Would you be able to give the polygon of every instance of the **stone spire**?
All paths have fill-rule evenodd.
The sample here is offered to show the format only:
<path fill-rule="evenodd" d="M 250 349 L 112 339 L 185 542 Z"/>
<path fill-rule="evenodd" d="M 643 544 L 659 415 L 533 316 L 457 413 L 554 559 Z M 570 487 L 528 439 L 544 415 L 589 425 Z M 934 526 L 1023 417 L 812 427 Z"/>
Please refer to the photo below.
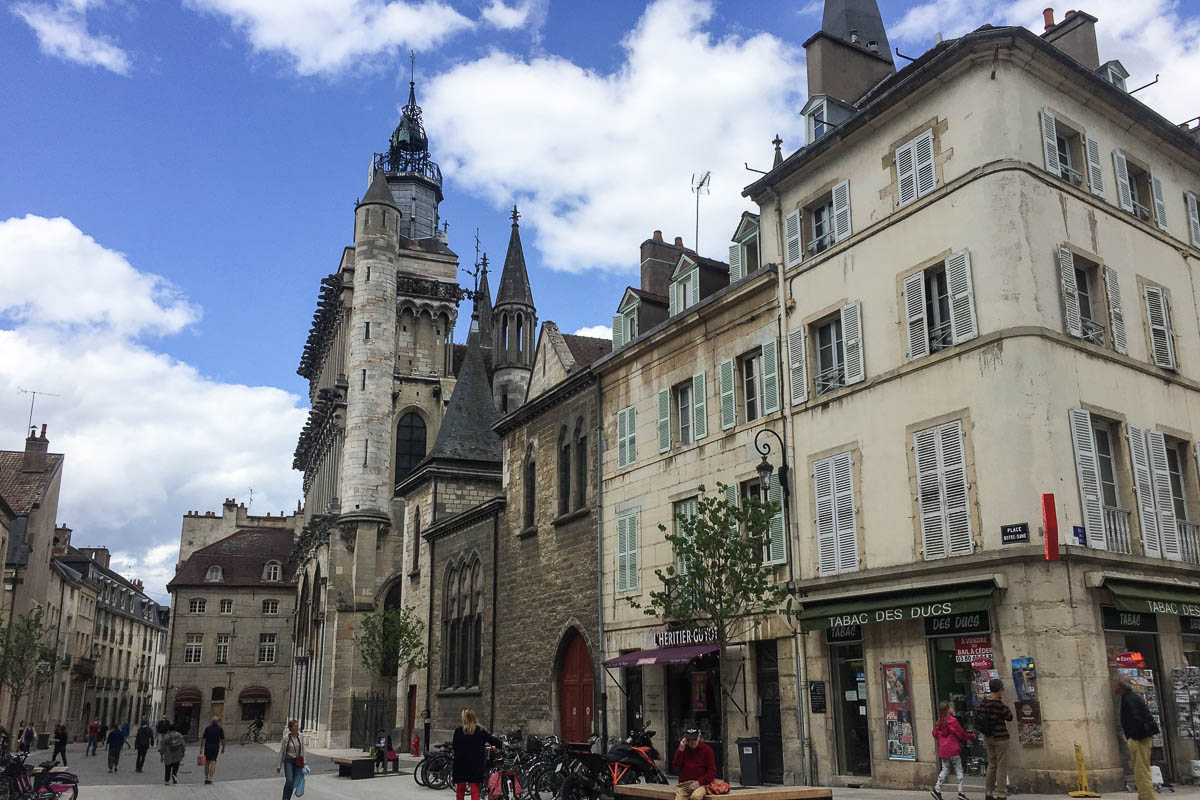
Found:
<path fill-rule="evenodd" d="M 517 303 L 533 308 L 534 304 L 524 257 L 518 222 L 520 216 L 515 204 L 511 215 L 512 227 L 509 242 L 496 301 L 497 307 L 507 303 Z"/>
<path fill-rule="evenodd" d="M 383 171 L 377 170 L 366 193 L 360 202 L 360 205 L 375 203 L 386 205 L 396 209 L 396 204 Z"/>
<path fill-rule="evenodd" d="M 518 226 L 519 213 L 515 205 L 511 214 L 512 229 L 493 314 L 492 326 L 493 334 L 493 395 L 500 413 L 505 414 L 513 410 L 524 401 L 532 370 L 537 327 L 537 314 L 528 277 Z"/>
<path fill-rule="evenodd" d="M 479 321 L 473 317 L 467 340 L 467 353 L 435 442 L 422 463 L 441 462 L 499 464 L 501 460 L 501 440 L 491 427 L 496 421 L 496 411 L 483 361 L 480 339 Z"/>
<path fill-rule="evenodd" d="M 484 252 L 480 266 L 481 271 L 476 295 L 474 299 L 474 308 L 473 317 L 478 319 L 479 335 L 483 344 L 490 346 L 492 339 L 492 322 L 493 318 L 492 303 L 488 275 L 488 262 L 486 253 Z"/>

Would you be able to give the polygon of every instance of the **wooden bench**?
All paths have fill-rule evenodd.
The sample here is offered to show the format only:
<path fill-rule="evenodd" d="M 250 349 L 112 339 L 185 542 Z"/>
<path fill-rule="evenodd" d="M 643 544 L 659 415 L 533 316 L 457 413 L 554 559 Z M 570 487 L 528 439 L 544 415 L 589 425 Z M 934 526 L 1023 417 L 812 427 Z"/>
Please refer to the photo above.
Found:
<path fill-rule="evenodd" d="M 830 800 L 832 796 L 832 788 L 823 787 L 773 785 L 747 788 L 733 787 L 727 796 L 739 800 Z M 625 784 L 614 787 L 615 798 L 629 798 L 639 800 L 673 800 L 675 792 L 675 784 Z M 709 795 L 710 798 L 722 796 Z"/>
<path fill-rule="evenodd" d="M 374 765 L 375 761 L 373 757 L 337 757 L 331 758 L 332 762 L 338 765 L 338 777 L 348 777 L 352 780 L 356 780 L 374 777 Z"/>

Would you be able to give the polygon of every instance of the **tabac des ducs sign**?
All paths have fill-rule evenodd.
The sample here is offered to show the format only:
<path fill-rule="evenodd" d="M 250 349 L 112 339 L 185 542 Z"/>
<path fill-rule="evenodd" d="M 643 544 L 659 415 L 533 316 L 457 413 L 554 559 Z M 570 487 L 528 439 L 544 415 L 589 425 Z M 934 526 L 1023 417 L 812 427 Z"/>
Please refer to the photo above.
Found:
<path fill-rule="evenodd" d="M 956 613 L 955 604 L 950 601 L 913 605 L 899 604 L 895 607 L 833 616 L 828 617 L 828 626 L 833 627 L 902 621 L 947 616 Z"/>

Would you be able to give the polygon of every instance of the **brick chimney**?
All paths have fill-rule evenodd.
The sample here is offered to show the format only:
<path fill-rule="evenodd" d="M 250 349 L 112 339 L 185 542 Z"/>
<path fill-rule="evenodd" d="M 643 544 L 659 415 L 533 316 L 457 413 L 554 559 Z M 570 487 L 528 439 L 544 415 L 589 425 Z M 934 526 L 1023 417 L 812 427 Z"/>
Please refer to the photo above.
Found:
<path fill-rule="evenodd" d="M 45 472 L 47 463 L 48 441 L 46 434 L 46 425 L 42 424 L 40 436 L 36 433 L 34 428 L 30 428 L 30 435 L 26 439 L 23 463 L 23 471 L 33 473 Z"/>
<path fill-rule="evenodd" d="M 667 298 L 671 274 L 674 270 L 682 250 L 682 239 L 676 236 L 676 245 L 665 243 L 661 231 L 656 230 L 651 238 L 643 242 L 640 249 L 641 273 L 640 289 Z"/>
<path fill-rule="evenodd" d="M 65 556 L 70 547 L 72 530 L 64 524 L 56 527 L 53 545 L 52 555 L 58 557 Z"/>
<path fill-rule="evenodd" d="M 1053 8 L 1046 8 L 1044 13 L 1045 30 L 1041 37 L 1089 69 L 1095 71 L 1100 67 L 1095 25 L 1097 18 L 1081 10 L 1068 10 L 1061 22 L 1053 23 Z"/>

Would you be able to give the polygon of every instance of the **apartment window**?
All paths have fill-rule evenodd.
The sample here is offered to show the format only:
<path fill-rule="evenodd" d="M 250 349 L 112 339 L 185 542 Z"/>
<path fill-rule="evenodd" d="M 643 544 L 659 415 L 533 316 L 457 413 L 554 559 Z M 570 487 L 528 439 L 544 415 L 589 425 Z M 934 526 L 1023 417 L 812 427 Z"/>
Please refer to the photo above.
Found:
<path fill-rule="evenodd" d="M 687 445 L 693 441 L 693 415 L 692 382 L 689 380 L 674 387 L 675 401 L 675 407 L 677 411 L 678 427 L 678 440 L 680 444 Z"/>
<path fill-rule="evenodd" d="M 267 599 L 262 602 L 262 613 L 265 615 L 277 615 L 279 612 L 279 601 L 276 599 Z"/>
<path fill-rule="evenodd" d="M 973 294 L 973 285 L 969 253 L 964 250 L 954 253 L 943 262 L 907 277 L 903 282 L 903 302 L 906 314 L 909 359 L 914 360 L 947 349 L 952 346 L 977 337 L 978 331 Z"/>
<path fill-rule="evenodd" d="M 733 284 L 759 269 L 758 236 L 757 227 L 753 227 L 753 232 L 729 247 L 729 283 Z"/>
<path fill-rule="evenodd" d="M 1115 438 L 1115 432 L 1111 424 L 1100 420 L 1093 420 L 1093 428 L 1099 471 L 1099 475 L 1101 490 L 1101 497 L 1105 507 L 1110 508 L 1118 507 L 1118 488 L 1116 474 L 1114 442 Z"/>
<path fill-rule="evenodd" d="M 937 179 L 934 161 L 933 131 L 930 129 L 897 148 L 894 157 L 897 174 L 897 197 L 898 207 L 902 207 L 932 192 L 937 187 Z"/>
<path fill-rule="evenodd" d="M 202 598 L 193 598 L 189 600 L 189 614 L 201 614 L 205 613 L 206 607 L 206 600 Z"/>
<path fill-rule="evenodd" d="M 1176 355 L 1172 327 L 1169 297 L 1166 290 L 1159 286 L 1145 285 L 1144 292 L 1152 361 L 1157 366 L 1173 370 L 1177 369 Z"/>
<path fill-rule="evenodd" d="M 918 506 L 923 555 L 926 560 L 969 554 L 974 550 L 969 503 L 969 490 L 966 473 L 966 449 L 962 420 L 955 420 L 915 432 L 913 436 L 913 447 L 916 476 Z"/>
<path fill-rule="evenodd" d="M 618 309 L 619 313 L 612 317 L 613 341 L 612 347 L 614 351 L 637 338 L 638 334 L 638 300 L 630 294 L 625 301 L 623 309 Z"/>
<path fill-rule="evenodd" d="M 673 522 L 673 533 L 677 536 L 687 535 L 681 523 L 696 517 L 698 506 L 697 497 L 692 497 L 674 503 L 672 516 Z M 681 554 L 676 553 L 676 567 L 678 575 L 686 575 L 688 571 L 688 565 Z"/>
<path fill-rule="evenodd" d="M 830 575 L 858 571 L 858 547 L 852 453 L 843 452 L 813 463 L 814 505 L 818 544 L 818 575 Z"/>
<path fill-rule="evenodd" d="M 1146 222 L 1152 222 L 1161 230 L 1167 231 L 1167 219 L 1164 193 L 1161 180 L 1142 165 L 1133 161 L 1129 156 L 1120 149 L 1115 149 L 1113 153 L 1114 168 L 1116 175 L 1118 191 L 1118 202 L 1121 208 Z"/>
<path fill-rule="evenodd" d="M 1165 445 L 1165 451 L 1173 509 L 1177 520 L 1184 521 L 1189 519 L 1186 503 L 1184 487 L 1184 465 L 1186 461 L 1186 444 L 1174 440 L 1166 440 Z"/>
<path fill-rule="evenodd" d="M 186 639 L 184 657 L 184 663 L 193 664 L 201 664 L 202 656 L 203 634 L 197 633 L 188 633 Z"/>
<path fill-rule="evenodd" d="M 637 456 L 636 427 L 636 409 L 633 405 L 618 411 L 617 427 L 618 447 L 618 467 L 623 467 L 636 462 Z"/>
<path fill-rule="evenodd" d="M 617 552 L 616 591 L 620 592 L 636 590 L 639 585 L 639 563 L 638 540 L 639 517 L 636 513 L 617 517 Z"/>
<path fill-rule="evenodd" d="M 822 101 L 808 113 L 808 126 L 809 142 L 813 142 L 822 137 L 827 132 L 826 111 L 826 102 Z"/>
<path fill-rule="evenodd" d="M 700 291 L 699 270 L 697 264 L 684 254 L 680 259 L 673 272 L 669 286 L 668 311 L 669 315 L 673 316 L 700 302 Z"/>
<path fill-rule="evenodd" d="M 273 633 L 262 633 L 259 637 L 257 660 L 258 664 L 269 664 L 275 662 L 276 652 L 276 644 L 277 634 Z"/>
<path fill-rule="evenodd" d="M 1065 245 L 1059 245 L 1059 270 L 1066 331 L 1071 335 L 1098 346 L 1109 346 L 1121 353 L 1128 353 L 1118 273 L 1110 267 L 1102 266 L 1075 253 Z"/>
<path fill-rule="evenodd" d="M 832 200 L 826 203 L 819 204 L 810 208 L 808 216 L 810 222 L 806 251 L 811 255 L 822 252 L 834 243 L 834 233 L 832 227 L 833 207 Z"/>
<path fill-rule="evenodd" d="M 1084 165 L 1087 164 L 1087 180 L 1092 193 L 1100 196 L 1104 194 L 1099 145 L 1096 141 L 1087 137 L 1047 109 L 1040 111 L 1040 123 L 1043 142 L 1045 167 L 1048 171 L 1076 186 L 1084 187 Z"/>
<path fill-rule="evenodd" d="M 233 608 L 233 601 L 230 599 L 221 599 L 219 602 L 219 614 L 226 615 L 232 614 Z"/>
<path fill-rule="evenodd" d="M 223 578 L 222 567 L 214 565 L 208 568 L 206 575 L 206 581 L 213 582 L 220 582 Z"/>
<path fill-rule="evenodd" d="M 1194 192 L 1185 192 L 1184 196 L 1186 209 L 1188 216 L 1190 241 L 1193 247 L 1200 248 L 1200 200 Z"/>
<path fill-rule="evenodd" d="M 265 572 L 265 580 L 269 582 L 276 582 L 281 580 L 281 566 L 280 562 L 274 561 L 270 561 L 266 563 Z"/>
<path fill-rule="evenodd" d="M 844 359 L 844 344 L 842 336 L 842 324 L 840 316 L 835 316 L 814 326 L 814 339 L 817 365 L 817 374 L 815 378 L 816 387 L 815 391 L 818 396 L 845 386 Z"/>
<path fill-rule="evenodd" d="M 216 641 L 215 664 L 228 664 L 229 647 L 230 639 L 230 634 L 216 634 Z"/>
<path fill-rule="evenodd" d="M 1097 417 L 1082 409 L 1070 409 L 1069 419 L 1073 440 L 1086 542 L 1091 547 L 1122 553 L 1131 553 L 1130 519 L 1131 512 L 1120 507 L 1121 488 L 1117 479 L 1116 457 L 1119 444 L 1116 423 Z M 1143 541 L 1157 542 L 1157 527 L 1144 432 L 1130 426 L 1129 431 L 1130 456 L 1139 502 L 1139 517 L 1143 530 Z M 1149 499 L 1148 514 L 1143 505 Z"/>
<path fill-rule="evenodd" d="M 762 387 L 762 363 L 761 350 L 740 357 L 740 379 L 745 421 L 753 421 L 761 415 Z"/>

